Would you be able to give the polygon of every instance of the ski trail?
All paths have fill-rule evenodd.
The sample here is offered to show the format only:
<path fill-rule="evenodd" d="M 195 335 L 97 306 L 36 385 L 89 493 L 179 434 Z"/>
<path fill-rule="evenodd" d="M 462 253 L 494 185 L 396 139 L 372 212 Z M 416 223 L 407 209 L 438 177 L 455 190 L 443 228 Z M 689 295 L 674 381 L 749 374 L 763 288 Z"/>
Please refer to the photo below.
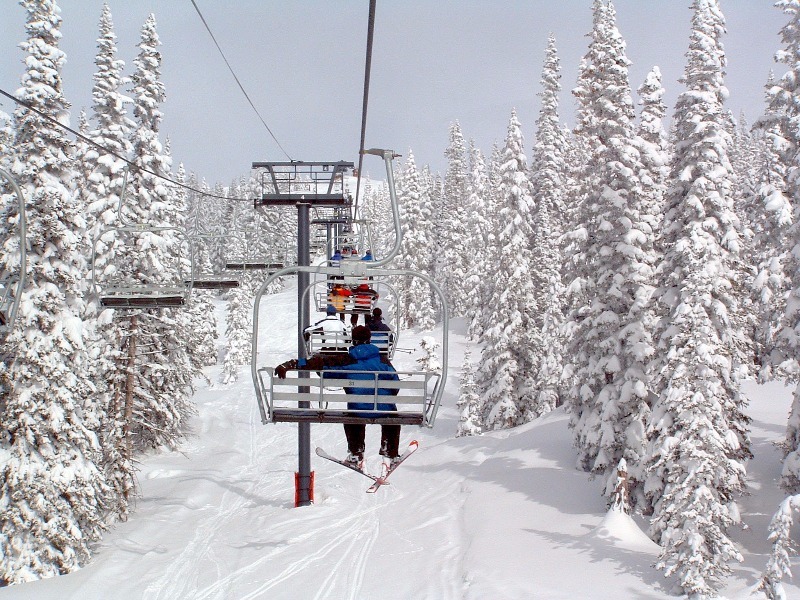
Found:
<path fill-rule="evenodd" d="M 199 583 L 199 577 L 208 578 L 211 573 L 215 573 L 214 579 L 221 579 L 222 569 L 217 553 L 217 541 L 221 533 L 238 521 L 243 510 L 252 502 L 250 498 L 275 480 L 273 473 L 261 472 L 258 459 L 260 454 L 256 431 L 257 409 L 251 402 L 245 440 L 246 460 L 228 477 L 222 482 L 231 486 L 223 492 L 217 507 L 213 510 L 209 509 L 210 515 L 197 524 L 193 537 L 177 557 L 173 559 L 161 577 L 150 583 L 143 593 L 143 600 L 170 600 L 176 598 L 193 597 Z M 204 471 L 195 471 L 193 475 L 202 476 Z"/>
<path fill-rule="evenodd" d="M 347 551 L 340 554 L 351 561 L 356 560 L 356 571 L 362 574 L 358 576 L 363 577 L 363 564 L 366 559 L 363 555 L 359 541 L 362 535 L 363 527 L 366 523 L 370 513 L 358 512 L 344 522 L 352 528 L 342 528 L 342 520 L 338 519 L 323 529 L 327 533 L 332 533 L 334 537 L 320 546 L 314 542 L 321 537 L 319 528 L 303 536 L 304 540 L 294 540 L 290 547 L 296 549 L 301 541 L 309 541 L 317 548 L 310 552 L 302 552 L 302 558 L 292 562 L 281 572 L 264 582 L 248 594 L 240 596 L 240 600 L 254 600 L 261 598 L 263 594 L 301 572 L 305 570 L 313 571 L 318 570 L 323 572 L 330 568 L 330 555 L 341 547 L 346 546 Z M 342 531 L 353 531 L 347 535 L 342 535 Z M 246 568 L 249 572 L 254 565 L 250 565 Z M 274 556 L 264 557 L 268 561 Z M 277 550 L 275 555 L 281 551 Z"/>
<path fill-rule="evenodd" d="M 340 587 L 336 585 L 337 580 L 345 579 L 345 589 L 351 590 L 351 598 L 358 598 L 365 574 L 368 561 L 371 555 L 371 550 L 379 536 L 380 530 L 379 520 L 368 518 L 365 513 L 360 524 L 362 533 L 358 533 L 352 537 L 346 552 L 341 555 L 336 563 L 330 568 L 330 572 L 326 579 L 322 582 L 314 600 L 339 596 Z"/>

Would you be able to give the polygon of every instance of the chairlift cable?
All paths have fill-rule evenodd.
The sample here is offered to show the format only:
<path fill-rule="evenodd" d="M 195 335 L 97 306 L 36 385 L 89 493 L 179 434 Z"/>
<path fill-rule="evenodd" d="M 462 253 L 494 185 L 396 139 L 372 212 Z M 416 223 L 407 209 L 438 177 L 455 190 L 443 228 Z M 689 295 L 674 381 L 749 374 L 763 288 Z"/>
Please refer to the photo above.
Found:
<path fill-rule="evenodd" d="M 358 209 L 359 193 L 362 175 L 362 167 L 364 155 L 368 102 L 372 53 L 375 20 L 376 0 L 370 0 L 365 68 L 360 140 L 358 169 L 355 201 L 353 213 L 353 217 L 356 217 Z"/>
<path fill-rule="evenodd" d="M 52 124 L 72 134 L 96 148 L 122 161 L 134 170 L 144 172 L 188 191 L 194 192 L 206 197 L 237 202 L 245 202 L 252 203 L 253 199 L 227 197 L 201 190 L 179 182 L 171 178 L 135 164 L 135 163 L 112 150 L 96 142 L 90 138 L 66 125 L 49 115 L 39 110 L 30 103 L 20 99 L 0 88 L 0 95 L 4 96 L 23 107 L 35 113 Z"/>
<path fill-rule="evenodd" d="M 272 138 L 287 158 L 291 161 L 293 160 L 280 143 L 275 135 L 265 121 L 249 96 L 225 55 L 222 49 L 195 1 L 191 0 L 191 2 L 224 61 L 234 79 L 250 105 Z"/>

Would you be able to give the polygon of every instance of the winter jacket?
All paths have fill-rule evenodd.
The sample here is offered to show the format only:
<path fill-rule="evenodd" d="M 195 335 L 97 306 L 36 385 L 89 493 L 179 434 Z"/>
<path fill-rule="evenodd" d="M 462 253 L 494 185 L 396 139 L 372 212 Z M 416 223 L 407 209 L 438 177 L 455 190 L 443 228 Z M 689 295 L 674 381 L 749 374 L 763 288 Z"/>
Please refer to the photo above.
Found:
<path fill-rule="evenodd" d="M 328 303 L 332 304 L 336 308 L 337 312 L 343 312 L 347 307 L 348 298 L 353 295 L 349 289 L 342 287 L 335 287 L 328 293 Z"/>
<path fill-rule="evenodd" d="M 346 325 L 335 315 L 330 315 L 313 325 L 305 329 L 306 333 L 317 332 L 321 332 L 329 334 L 338 334 L 343 335 L 347 333 Z"/>
<path fill-rule="evenodd" d="M 395 369 L 387 359 L 381 357 L 378 347 L 372 344 L 362 344 L 350 347 L 348 355 L 340 358 L 335 355 L 315 355 L 306 360 L 298 360 L 296 368 L 312 370 L 323 370 L 323 377 L 327 379 L 347 378 L 357 380 L 363 380 L 374 381 L 374 376 L 369 373 L 354 373 L 350 374 L 338 373 L 334 371 L 376 371 L 386 373 L 378 375 L 378 379 L 385 380 L 400 381 Z M 346 394 L 374 395 L 375 389 L 372 385 L 368 388 L 352 387 L 344 388 Z M 354 402 L 347 405 L 349 410 L 359 410 L 372 409 L 374 405 L 370 403 Z M 393 403 L 378 403 L 377 408 L 381 411 L 397 411 L 397 406 Z M 394 390 L 379 388 L 378 395 L 397 395 L 400 390 Z M 380 417 L 380 413 L 358 413 L 360 417 L 371 418 Z"/>

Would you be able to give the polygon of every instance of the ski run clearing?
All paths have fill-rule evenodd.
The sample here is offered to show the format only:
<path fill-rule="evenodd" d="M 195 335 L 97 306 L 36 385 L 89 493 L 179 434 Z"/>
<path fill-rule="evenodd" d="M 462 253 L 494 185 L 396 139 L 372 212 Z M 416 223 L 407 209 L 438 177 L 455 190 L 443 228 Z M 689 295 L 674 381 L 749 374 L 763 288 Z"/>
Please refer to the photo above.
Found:
<path fill-rule="evenodd" d="M 607 511 L 598 482 L 576 469 L 567 416 L 561 408 L 524 427 L 455 439 L 459 377 L 464 351 L 474 346 L 464 336 L 462 320 L 451 322 L 449 374 L 443 404 L 434 429 L 404 428 L 400 447 L 417 438 L 421 446 L 376 494 L 365 493 L 370 480 L 335 464 L 312 455 L 316 481 L 314 506 L 294 508 L 294 473 L 297 469 L 297 425 L 262 425 L 248 367 L 243 365 L 238 382 L 226 386 L 219 383 L 220 365 L 205 372 L 212 383 L 198 382 L 194 431 L 180 451 L 144 457 L 139 475 L 141 496 L 129 521 L 113 527 L 96 549 L 92 564 L 69 575 L 0 589 L 0 600 L 34 599 L 41 600 L 181 600 L 498 599 L 668 599 L 674 582 L 653 567 L 659 549 L 644 533 L 646 521 Z M 730 599 L 764 597 L 751 594 L 768 559 L 767 525 L 785 494 L 777 487 L 782 458 L 774 443 L 782 439 L 791 399 L 791 391 L 779 384 L 760 386 L 745 384 L 751 403 L 754 460 L 747 466 L 751 492 L 740 503 L 746 528 L 733 531 L 745 558 L 728 580 L 722 596 Z M 296 291 L 290 280 L 285 291 L 262 300 L 260 364 L 274 365 L 295 355 Z M 346 452 L 341 425 L 311 425 L 312 443 L 339 457 Z M 398 352 L 394 362 L 398 369 L 414 367 L 422 332 L 402 332 L 398 347 L 416 350 L 413 354 Z M 367 428 L 368 469 L 377 474 L 379 426 Z M 800 598 L 798 583 L 786 578 L 783 583 L 788 598 Z M 219 302 L 217 318 L 223 328 L 225 303 Z"/>

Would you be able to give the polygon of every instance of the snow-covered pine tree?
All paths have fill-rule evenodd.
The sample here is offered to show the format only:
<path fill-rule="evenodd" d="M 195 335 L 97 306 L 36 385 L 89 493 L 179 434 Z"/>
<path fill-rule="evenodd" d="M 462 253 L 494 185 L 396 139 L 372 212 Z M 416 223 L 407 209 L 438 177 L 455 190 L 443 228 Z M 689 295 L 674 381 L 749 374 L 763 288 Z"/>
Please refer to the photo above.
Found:
<path fill-rule="evenodd" d="M 781 30 L 781 39 L 785 47 L 776 54 L 776 60 L 786 65 L 788 69 L 775 84 L 768 88 L 768 110 L 763 125 L 770 134 L 764 138 L 774 155 L 773 169 L 777 170 L 772 185 L 785 186 L 783 192 L 793 210 L 793 222 L 787 229 L 783 244 L 786 251 L 786 259 L 783 268 L 774 260 L 775 288 L 782 289 L 780 272 L 784 272 L 788 280 L 785 311 L 779 331 L 775 335 L 775 349 L 770 358 L 771 365 L 780 365 L 781 371 L 796 387 L 783 444 L 786 455 L 781 484 L 788 490 L 800 489 L 800 253 L 800 170 L 800 135 L 795 124 L 800 116 L 800 0 L 781 0 L 775 4 L 789 16 L 789 21 Z M 779 215 L 786 209 L 779 189 L 773 191 Z M 773 250 L 774 258 L 781 258 L 780 250 Z M 775 233 L 782 238 L 782 232 L 779 228 Z M 780 181 L 783 171 L 786 176 Z"/>
<path fill-rule="evenodd" d="M 471 339 L 479 339 L 483 334 L 483 313 L 486 309 L 482 291 L 485 287 L 485 281 L 491 277 L 487 262 L 491 262 L 491 256 L 487 252 L 491 230 L 488 212 L 488 177 L 485 161 L 480 149 L 475 146 L 474 142 L 470 140 L 469 155 L 469 165 L 468 198 L 466 204 L 465 226 L 468 243 L 464 249 L 464 263 L 466 267 L 466 274 L 463 286 L 466 292 L 464 299 L 465 314 L 469 321 L 468 334 Z"/>
<path fill-rule="evenodd" d="M 461 371 L 461 376 L 459 390 L 459 399 L 457 403 L 457 409 L 459 413 L 459 419 L 456 437 L 480 435 L 482 431 L 481 424 L 481 412 L 480 399 L 474 377 L 474 368 L 471 361 L 471 353 L 466 350 Z"/>
<path fill-rule="evenodd" d="M 373 246 L 372 251 L 375 258 L 385 257 L 394 245 L 395 235 L 389 190 L 386 183 L 377 186 L 367 185 L 365 191 L 364 213 L 365 217 L 370 223 Z"/>
<path fill-rule="evenodd" d="M 636 141 L 640 156 L 641 169 L 639 177 L 643 195 L 642 206 L 649 215 L 654 215 L 657 220 L 656 227 L 660 230 L 660 218 L 663 213 L 664 198 L 666 191 L 670 160 L 670 148 L 667 133 L 664 128 L 663 122 L 667 109 L 663 99 L 665 92 L 662 82 L 662 75 L 659 67 L 654 66 L 638 89 L 639 103 L 642 107 L 636 132 Z"/>
<path fill-rule="evenodd" d="M 512 110 L 503 155 L 501 193 L 504 200 L 500 215 L 503 227 L 498 236 L 498 250 L 493 270 L 494 292 L 488 304 L 491 326 L 486 330 L 484 347 L 477 379 L 484 403 L 484 429 L 497 429 L 515 426 L 532 417 L 536 391 L 534 377 L 542 357 L 541 333 L 535 326 L 538 309 L 535 303 L 536 295 L 530 275 L 531 252 L 530 245 L 532 237 L 531 224 L 533 205 L 521 127 L 515 110 Z"/>
<path fill-rule="evenodd" d="M 563 340 L 561 336 L 564 318 L 563 309 L 564 292 L 560 270 L 562 259 L 560 249 L 561 223 L 564 213 L 564 156 L 565 144 L 559 120 L 560 66 L 554 37 L 551 33 L 548 40 L 541 80 L 541 107 L 537 121 L 537 134 L 534 146 L 530 178 L 535 207 L 533 217 L 533 240 L 531 272 L 539 312 L 534 325 L 542 332 L 543 352 L 540 368 L 536 372 L 536 396 L 533 402 L 533 416 L 539 416 L 562 404 L 560 393 L 563 364 Z"/>
<path fill-rule="evenodd" d="M 216 316 L 212 299 L 213 290 L 192 289 L 192 301 L 183 312 L 187 319 L 186 326 L 188 337 L 184 342 L 189 358 L 197 373 L 201 372 L 203 367 L 216 365 L 217 359 L 217 353 L 216 342 L 218 337 Z M 174 189 L 172 200 L 178 208 L 179 219 L 178 223 L 184 227 L 188 226 L 187 219 L 190 213 L 187 192 L 185 185 L 186 175 L 182 162 L 174 178 L 177 183 L 182 184 Z M 206 273 L 213 272 L 208 244 L 195 244 L 195 247 L 201 246 L 204 251 L 199 259 L 206 261 Z M 185 272 L 191 270 L 190 263 Z M 194 261 L 199 260 L 196 255 Z"/>
<path fill-rule="evenodd" d="M 606 8 L 602 0 L 594 0 L 592 5 L 593 23 L 588 50 L 580 62 L 577 86 L 571 91 L 577 102 L 575 129 L 572 136 L 572 159 L 568 160 L 567 203 L 564 217 L 565 229 L 562 240 L 564 262 L 561 268 L 565 289 L 563 338 L 565 342 L 563 385 L 568 396 L 571 415 L 570 426 L 577 429 L 590 402 L 594 402 L 594 391 L 581 379 L 588 364 L 592 341 L 589 336 L 590 323 L 585 322 L 594 294 L 597 255 L 589 251 L 589 232 L 595 229 L 594 212 L 587 199 L 592 190 L 600 190 L 597 174 L 601 166 L 598 161 L 601 149 L 600 137 L 595 134 L 599 126 L 595 81 L 603 59 L 600 42 Z M 579 449 L 583 446 L 581 433 L 586 427 L 585 423 L 576 430 L 574 443 Z M 592 467 L 581 450 L 578 463 L 584 470 Z"/>
<path fill-rule="evenodd" d="M 465 314 L 466 295 L 470 292 L 465 285 L 466 274 L 468 269 L 467 256 L 471 241 L 465 236 L 466 207 L 469 196 L 468 158 L 465 141 L 458 120 L 450 125 L 449 144 L 445 152 L 448 164 L 442 187 L 441 213 L 438 219 L 440 226 L 439 230 L 440 250 L 436 257 L 434 270 L 437 275 L 437 280 L 441 286 L 452 315 L 458 317 Z"/>
<path fill-rule="evenodd" d="M 763 591 L 769 600 L 787 600 L 781 581 L 785 575 L 791 576 L 791 555 L 796 553 L 796 545 L 791 538 L 791 530 L 795 520 L 795 514 L 800 514 L 800 495 L 794 495 L 786 498 L 781 504 L 772 519 L 769 528 L 770 533 L 769 539 L 773 544 L 771 553 L 760 583 L 757 589 Z"/>
<path fill-rule="evenodd" d="M 776 336 L 785 311 L 786 295 L 789 289 L 789 279 L 784 267 L 788 258 L 788 232 L 793 220 L 791 203 L 787 194 L 787 175 L 797 143 L 790 129 L 788 116 L 791 104 L 784 105 L 785 100 L 792 92 L 781 85 L 777 87 L 771 74 L 766 86 L 768 107 L 765 113 L 754 126 L 761 134 L 757 142 L 758 151 L 756 161 L 760 169 L 754 193 L 753 212 L 750 221 L 753 232 L 752 249 L 757 271 L 752 290 L 754 312 L 757 316 L 754 337 L 755 360 L 758 367 L 757 377 L 763 382 L 773 378 L 783 359 L 775 350 Z M 783 90 L 783 94 L 772 91 Z"/>
<path fill-rule="evenodd" d="M 594 150 L 592 184 L 585 192 L 584 211 L 588 242 L 583 263 L 593 267 L 585 275 L 594 293 L 571 316 L 578 330 L 570 340 L 568 352 L 583 359 L 575 363 L 575 373 L 581 386 L 571 393 L 574 432 L 581 468 L 606 477 L 605 495 L 611 497 L 616 483 L 616 466 L 623 457 L 631 467 L 629 483 L 634 502 L 641 494 L 641 470 L 637 471 L 644 453 L 645 433 L 649 416 L 647 364 L 653 352 L 650 321 L 646 309 L 652 290 L 651 284 L 656 258 L 653 246 L 655 217 L 649 213 L 650 205 L 643 203 L 642 187 L 637 175 L 642 171 L 634 128 L 635 113 L 628 77 L 628 61 L 623 40 L 617 28 L 613 4 L 598 4 L 592 40 L 590 77 L 584 81 L 579 96 L 583 103 L 584 127 L 581 133 Z"/>
<path fill-rule="evenodd" d="M 428 372 L 441 372 L 441 363 L 437 351 L 441 345 L 431 336 L 423 336 L 420 342 L 420 347 L 423 352 L 422 356 L 415 360 L 421 370 Z"/>
<path fill-rule="evenodd" d="M 93 145 L 78 154 L 89 175 L 81 187 L 87 209 L 87 252 L 90 256 L 94 251 L 96 270 L 100 272 L 115 268 L 116 234 L 111 228 L 118 224 L 117 217 L 126 163 L 121 159 L 130 155 L 132 147 L 127 138 L 134 125 L 126 115 L 130 100 L 121 93 L 120 88 L 126 81 L 122 74 L 125 63 L 117 58 L 116 38 L 110 8 L 104 5 L 99 24 L 98 51 L 95 59 L 96 71 L 94 77 L 92 116 L 95 126 L 87 136 L 108 152 Z M 94 290 L 89 289 L 84 317 L 91 357 L 90 372 L 100 406 L 104 407 L 104 421 L 100 428 L 104 458 L 103 467 L 113 494 L 111 510 L 121 519 L 127 518 L 129 501 L 135 490 L 135 477 L 131 454 L 123 439 L 124 421 L 121 398 L 125 375 L 121 343 L 123 332 L 119 325 L 124 321 L 110 309 L 102 309 Z"/>
<path fill-rule="evenodd" d="M 162 308 L 131 316 L 126 349 L 129 353 L 128 376 L 126 383 L 126 415 L 132 419 L 126 424 L 136 448 L 175 447 L 186 431 L 188 417 L 195 412 L 190 400 L 193 379 L 200 373 L 187 348 L 190 324 L 184 310 Z M 165 97 L 163 84 L 160 79 L 161 56 L 155 18 L 151 13 L 142 28 L 138 55 L 134 62 L 136 69 L 132 79 L 136 129 L 133 134 L 133 160 L 135 167 L 131 172 L 125 206 L 129 221 L 167 227 L 184 226 L 182 208 L 176 200 L 174 187 L 159 176 L 169 177 L 171 160 L 158 138 L 162 114 L 159 108 Z M 143 247 L 134 255 L 126 257 L 133 262 L 129 267 L 146 285 L 157 285 L 173 281 L 179 261 L 184 260 L 181 254 L 181 241 L 173 231 L 149 231 L 143 237 Z"/>
<path fill-rule="evenodd" d="M 10 157 L 12 149 L 13 133 L 10 116 L 6 113 L 0 110 L 0 167 L 8 170 L 8 166 L 10 162 Z"/>
<path fill-rule="evenodd" d="M 433 257 L 431 245 L 431 233 L 432 216 L 428 192 L 417 169 L 412 151 L 410 149 L 401 179 L 402 187 L 397 191 L 403 237 L 399 259 L 400 267 L 430 275 L 433 265 Z M 402 327 L 415 327 L 421 330 L 431 330 L 435 324 L 435 316 L 430 285 L 416 277 L 403 284 L 400 301 L 400 317 Z"/>
<path fill-rule="evenodd" d="M 238 379 L 239 368 L 243 365 L 249 364 L 251 358 L 252 340 L 253 283 L 251 274 L 245 272 L 240 279 L 240 286 L 231 290 L 228 294 L 227 311 L 225 320 L 226 324 L 227 351 L 224 358 L 221 376 L 221 381 L 226 384 L 234 382 Z"/>
<path fill-rule="evenodd" d="M 498 234 L 502 229 L 499 212 L 502 206 L 499 194 L 502 180 L 501 168 L 502 162 L 502 148 L 495 143 L 486 170 L 486 192 L 484 196 L 484 217 L 486 234 L 483 241 L 483 246 L 478 249 L 473 261 L 478 267 L 478 272 L 482 275 L 479 284 L 475 289 L 476 301 L 480 303 L 480 309 L 473 315 L 469 328 L 470 339 L 481 339 L 487 330 L 492 324 L 490 320 L 492 316 L 489 306 L 494 290 L 495 283 L 492 269 L 494 258 L 499 254 L 498 241 Z"/>
<path fill-rule="evenodd" d="M 70 143 L 59 126 L 39 114 L 64 122 L 69 105 L 63 96 L 61 74 L 66 55 L 59 49 L 61 19 L 57 4 L 51 0 L 24 0 L 27 38 L 21 45 L 28 58 L 17 97 L 37 109 L 38 113 L 19 105 L 14 114 L 16 159 L 13 172 L 27 199 L 28 271 L 18 318 L 20 324 L 9 334 L 6 350 L 12 351 L 16 360 L 2 363 L 0 374 L 3 395 L 0 401 L 0 452 L 4 455 L 0 478 L 0 586 L 71 572 L 89 561 L 91 544 L 101 536 L 108 488 L 97 464 L 102 458 L 97 435 L 86 426 L 97 410 L 89 374 L 80 316 L 83 311 L 82 279 L 86 272 L 86 262 L 80 251 L 85 225 L 83 211 L 71 189 L 73 174 L 68 158 Z M 3 253 L 2 261 L 14 260 L 10 253 Z"/>
<path fill-rule="evenodd" d="M 648 479 L 645 488 L 655 507 L 650 535 L 663 547 L 657 566 L 668 576 L 676 575 L 685 594 L 698 597 L 715 594 L 730 570 L 729 561 L 742 558 L 727 531 L 739 517 L 734 503 L 745 487 L 744 457 L 747 451 L 747 434 L 743 412 L 744 402 L 736 371 L 737 351 L 742 346 L 741 331 L 737 326 L 738 299 L 734 293 L 735 261 L 738 250 L 737 221 L 732 202 L 733 186 L 732 168 L 727 157 L 728 136 L 725 130 L 723 104 L 726 93 L 723 80 L 725 56 L 720 39 L 726 28 L 717 0 L 695 0 L 687 65 L 683 81 L 688 89 L 679 96 L 674 115 L 676 142 L 666 202 L 662 246 L 667 251 L 657 271 L 656 313 L 660 320 L 656 329 L 658 353 L 652 365 L 653 389 L 657 396 L 652 413 L 652 431 L 647 450 Z"/>

